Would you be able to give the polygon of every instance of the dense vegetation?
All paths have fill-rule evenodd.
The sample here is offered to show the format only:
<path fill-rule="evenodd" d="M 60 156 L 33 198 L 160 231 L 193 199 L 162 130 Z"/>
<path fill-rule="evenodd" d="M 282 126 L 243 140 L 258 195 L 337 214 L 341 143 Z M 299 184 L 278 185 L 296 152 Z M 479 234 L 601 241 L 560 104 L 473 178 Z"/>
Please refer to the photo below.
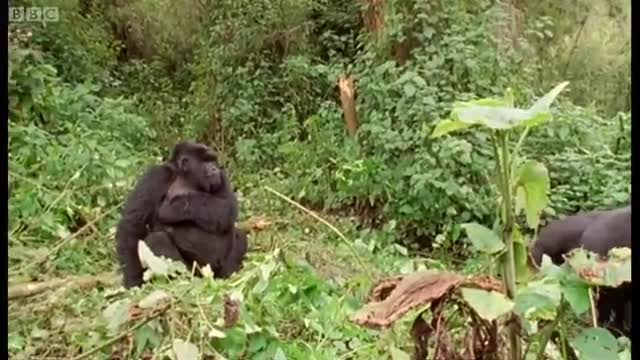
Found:
<path fill-rule="evenodd" d="M 552 106 L 553 121 L 532 129 L 521 151 L 546 166 L 550 179 L 549 203 L 542 218 L 628 204 L 630 189 L 630 1 L 581 0 L 567 4 L 547 0 L 498 3 L 482 0 L 425 1 L 161 0 L 10 1 L 11 6 L 58 6 L 60 21 L 44 23 L 29 22 L 10 24 L 9 219 L 9 283 L 69 281 L 27 298 L 17 297 L 9 306 L 9 355 L 21 358 L 65 357 L 133 358 L 172 356 L 176 338 L 190 342 L 205 354 L 235 359 L 351 359 L 404 358 L 411 352 L 406 321 L 383 333 L 352 324 L 350 317 L 363 303 L 375 278 L 422 269 L 446 269 L 463 273 L 495 271 L 489 258 L 472 253 L 461 224 L 473 222 L 490 226 L 496 218 L 493 153 L 487 133 L 477 131 L 434 139 L 429 137 L 438 122 L 450 114 L 453 102 L 500 96 L 510 87 L 517 104 L 529 104 L 563 80 L 571 83 Z M 227 281 L 181 278 L 129 293 L 116 290 L 119 280 L 82 283 L 80 279 L 118 272 L 113 235 L 124 196 L 145 166 L 162 160 L 177 139 L 194 139 L 213 145 L 222 156 L 240 196 L 242 221 L 263 217 L 266 228 L 252 232 L 249 258 L 244 271 Z M 136 301 L 159 289 L 171 294 L 171 308 L 127 319 L 127 301 Z M 216 333 L 225 291 L 243 299 L 239 326 Z M 355 85 L 356 133 L 348 132 L 338 79 L 348 77 Z M 340 230 L 340 235 L 268 190 L 265 185 L 316 212 Z M 586 326 L 582 317 L 567 321 L 569 335 Z"/>

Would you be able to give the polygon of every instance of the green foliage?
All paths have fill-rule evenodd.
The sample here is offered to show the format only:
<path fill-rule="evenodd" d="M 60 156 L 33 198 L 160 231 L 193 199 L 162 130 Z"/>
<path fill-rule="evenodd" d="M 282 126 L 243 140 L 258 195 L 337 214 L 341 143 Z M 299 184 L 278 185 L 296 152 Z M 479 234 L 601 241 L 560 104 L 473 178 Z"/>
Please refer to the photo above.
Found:
<path fill-rule="evenodd" d="M 97 12 L 88 16 L 83 16 L 79 13 L 77 1 L 63 0 L 30 0 L 25 2 L 24 6 L 49 7 L 58 7 L 59 21 L 43 23 L 31 22 L 20 23 L 11 26 L 31 32 L 30 46 L 42 51 L 45 62 L 54 66 L 63 80 L 72 83 L 106 83 L 110 81 L 111 71 L 115 67 L 118 48 L 104 16 Z"/>
<path fill-rule="evenodd" d="M 53 246 L 52 242 L 65 238 L 95 217 L 117 204 L 130 184 L 132 172 L 144 164 L 150 153 L 142 150 L 154 134 L 144 119 L 130 112 L 130 103 L 120 99 L 99 98 L 96 94 L 99 87 L 91 84 L 72 85 L 61 80 L 53 67 L 45 61 L 39 52 L 15 47 L 11 52 L 10 98 L 9 147 L 11 195 L 10 210 L 10 244 L 15 251 L 10 258 L 10 268 L 12 272 L 38 254 L 22 254 L 18 249 L 44 245 Z M 64 255 L 58 265 L 64 267 L 76 267 Z M 83 249 L 87 244 L 76 244 Z"/>
<path fill-rule="evenodd" d="M 630 189 L 629 47 L 625 45 L 628 8 L 610 1 L 572 5 L 545 2 L 520 4 L 530 12 L 517 50 L 509 53 L 495 46 L 496 7 L 484 0 L 439 2 L 385 1 L 383 32 L 376 42 L 364 28 L 361 3 L 338 1 L 202 1 L 186 0 L 84 1 L 20 1 L 25 6 L 59 6 L 61 22 L 11 24 L 10 77 L 10 275 L 13 282 L 115 270 L 112 233 L 123 198 L 146 164 L 153 162 L 179 139 L 190 138 L 213 143 L 229 168 L 240 195 L 242 217 L 264 214 L 277 219 L 273 229 L 252 236 L 250 257 L 241 273 L 227 281 L 155 276 L 152 286 L 125 294 L 109 289 L 57 290 L 9 305 L 9 354 L 16 357 L 72 357 L 95 349 L 95 357 L 141 358 L 155 350 L 155 357 L 193 357 L 194 352 L 216 356 L 279 359 L 385 358 L 406 359 L 411 350 L 404 334 L 394 330 L 381 334 L 356 327 L 347 318 L 361 305 L 374 275 L 463 267 L 468 274 L 486 271 L 503 252 L 496 228 L 484 228 L 495 218 L 493 151 L 487 134 L 467 131 L 456 138 L 429 139 L 437 121 L 450 113 L 453 101 L 473 102 L 476 97 L 498 96 L 505 87 L 514 90 L 500 106 L 513 107 L 513 98 L 526 102 L 545 90 L 566 77 L 573 84 L 566 96 L 584 108 L 564 101 L 549 113 L 555 120 L 527 132 L 527 142 L 507 142 L 529 157 L 511 164 L 516 209 L 524 213 L 528 227 L 536 227 L 539 217 L 628 204 Z M 529 334 L 538 335 L 536 319 L 567 321 L 571 315 L 588 313 L 588 286 L 568 268 L 545 270 L 542 279 L 525 276 L 528 236 L 515 227 L 512 234 L 520 290 L 513 306 L 527 320 Z M 262 190 L 266 184 L 327 215 L 353 244 L 314 224 Z M 347 136 L 335 83 L 344 72 L 355 79 L 359 128 L 356 137 Z M 584 354 L 608 358 L 614 346 L 610 338 L 586 332 L 572 343 Z M 225 292 L 242 303 L 238 325 L 228 329 L 221 325 Z M 486 294 L 471 294 L 477 311 L 492 318 L 510 305 L 499 306 Z M 134 319 L 130 309 L 158 310 L 169 300 L 171 313 L 150 319 Z M 460 257 L 465 235 L 487 255 Z M 134 344 L 127 341 L 109 342 L 129 330 Z M 403 43 L 411 46 L 405 63 L 398 53 Z M 366 264 L 364 269 L 353 264 L 353 248 Z M 439 250 L 416 257 L 408 250 L 424 251 L 426 246 Z M 578 26 L 588 10 L 590 15 L 585 27 Z M 562 315 L 564 303 L 575 313 Z M 612 16 L 601 15 L 608 6 Z"/>
<path fill-rule="evenodd" d="M 483 318 L 491 319 L 514 310 L 521 320 L 537 322 L 542 319 L 554 321 L 538 345 L 543 352 L 554 325 L 562 322 L 563 299 L 567 299 L 576 314 L 580 315 L 589 308 L 589 284 L 615 287 L 631 280 L 630 249 L 613 249 L 608 262 L 594 262 L 595 255 L 580 251 L 574 252 L 562 268 L 551 264 L 549 258 L 545 254 L 540 279 L 528 283 L 522 292 L 518 292 L 517 279 L 528 281 L 520 272 L 529 272 L 526 268 L 528 250 L 521 238 L 514 216 L 524 209 L 528 226 L 536 230 L 541 212 L 546 208 L 549 185 L 548 171 L 542 163 L 518 158 L 518 151 L 531 128 L 551 120 L 550 105 L 568 83 L 564 82 L 557 86 L 526 110 L 513 108 L 513 95 L 509 91 L 503 99 L 482 99 L 464 103 L 455 103 L 450 118 L 440 122 L 433 131 L 431 137 L 435 138 L 451 132 L 469 128 L 474 125 L 480 125 L 492 132 L 496 176 L 500 201 L 500 208 L 498 221 L 502 235 L 502 243 L 493 231 L 476 223 L 462 225 L 476 250 L 492 254 L 506 248 L 506 255 L 502 259 L 502 277 L 508 294 L 515 302 L 494 299 L 493 306 L 488 306 L 487 291 L 467 290 L 467 300 Z M 575 345 L 580 352 L 588 349 L 592 352 L 609 351 L 609 355 L 617 356 L 617 343 L 610 333 L 605 339 L 597 338 L 603 349 L 585 346 L 584 337 L 577 340 Z M 522 358 L 520 334 L 512 327 L 508 327 L 510 359 Z M 519 128 L 524 128 L 514 149 L 508 149 L 508 136 Z M 528 324 L 530 330 L 535 326 Z M 568 359 L 566 353 L 562 357 Z"/>

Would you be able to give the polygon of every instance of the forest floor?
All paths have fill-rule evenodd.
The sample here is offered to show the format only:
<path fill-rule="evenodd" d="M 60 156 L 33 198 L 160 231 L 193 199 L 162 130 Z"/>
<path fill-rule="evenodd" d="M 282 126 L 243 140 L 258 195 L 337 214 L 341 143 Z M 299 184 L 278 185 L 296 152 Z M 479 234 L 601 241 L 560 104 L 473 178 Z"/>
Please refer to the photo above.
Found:
<path fill-rule="evenodd" d="M 187 274 L 175 279 L 158 279 L 142 288 L 126 292 L 120 286 L 121 279 L 114 255 L 111 268 L 97 269 L 94 275 L 66 276 L 60 273 L 43 276 L 44 282 L 9 287 L 12 298 L 9 305 L 9 353 L 16 358 L 42 359 L 62 358 L 164 358 L 176 350 L 176 343 L 193 344 L 200 354 L 224 356 L 229 359 L 248 358 L 334 359 L 339 358 L 361 359 L 385 356 L 391 343 L 395 354 L 409 354 L 411 350 L 408 323 L 402 321 L 390 331 L 379 332 L 359 327 L 351 321 L 351 316 L 361 307 L 372 284 L 380 278 L 421 269 L 450 269 L 454 265 L 421 257 L 407 257 L 406 249 L 398 245 L 376 243 L 375 239 L 352 238 L 367 233 L 357 230 L 353 219 L 317 215 L 262 188 L 255 188 L 241 198 L 242 223 L 250 226 L 249 253 L 242 270 L 227 280 L 193 278 Z M 225 299 L 239 299 L 239 319 L 235 327 L 224 328 Z M 113 244 L 113 233 L 102 239 L 89 239 L 106 245 Z M 468 264 L 462 271 L 471 272 L 477 264 Z M 16 354 L 11 349 L 27 349 Z M 203 342 L 208 338 L 216 338 L 214 342 Z"/>

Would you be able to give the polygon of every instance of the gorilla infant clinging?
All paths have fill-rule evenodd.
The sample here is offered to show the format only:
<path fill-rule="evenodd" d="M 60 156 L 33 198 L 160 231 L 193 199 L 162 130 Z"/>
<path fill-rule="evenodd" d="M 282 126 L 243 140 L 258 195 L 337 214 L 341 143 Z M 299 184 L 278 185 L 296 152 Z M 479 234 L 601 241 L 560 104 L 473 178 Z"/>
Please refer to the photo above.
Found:
<path fill-rule="evenodd" d="M 225 171 L 218 166 L 216 154 L 203 144 L 184 142 L 175 146 L 170 160 L 163 164 L 154 166 L 147 170 L 130 194 L 125 205 L 116 233 L 118 256 L 123 269 L 124 286 L 128 288 L 141 285 L 143 281 L 143 269 L 138 256 L 137 242 L 142 239 L 154 254 L 181 261 L 191 270 L 193 262 L 201 266 L 209 264 L 217 277 L 227 277 L 240 268 L 247 249 L 247 238 L 245 232 L 234 227 L 238 214 L 237 200 Z"/>

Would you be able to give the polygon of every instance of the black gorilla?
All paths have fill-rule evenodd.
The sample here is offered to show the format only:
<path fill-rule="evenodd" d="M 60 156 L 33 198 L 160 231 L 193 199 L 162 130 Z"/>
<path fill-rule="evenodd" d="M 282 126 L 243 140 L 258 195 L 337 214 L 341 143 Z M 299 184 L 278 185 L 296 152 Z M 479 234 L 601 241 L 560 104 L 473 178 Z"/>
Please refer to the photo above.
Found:
<path fill-rule="evenodd" d="M 175 146 L 170 160 L 163 164 L 151 167 L 142 177 L 127 199 L 121 220 L 116 231 L 117 251 L 123 269 L 124 279 L 124 286 L 128 288 L 141 285 L 143 281 L 143 270 L 138 257 L 137 242 L 142 239 L 155 254 L 182 261 L 190 270 L 194 261 L 201 266 L 209 264 L 217 277 L 226 277 L 239 269 L 247 249 L 246 233 L 234 227 L 238 214 L 237 200 L 225 172 L 217 165 L 217 157 L 206 145 L 184 142 Z"/>
<path fill-rule="evenodd" d="M 619 209 L 582 213 L 549 223 L 540 233 L 532 249 L 532 257 L 536 264 L 540 265 L 543 254 L 547 254 L 556 265 L 564 262 L 563 255 L 574 249 L 582 247 L 588 250 L 605 256 L 614 247 L 631 247 L 631 207 Z M 597 305 L 599 316 L 602 322 L 629 337 L 631 326 L 630 319 L 631 297 L 631 285 L 626 283 L 617 288 L 601 288 L 600 295 Z"/>
<path fill-rule="evenodd" d="M 611 249 L 617 247 L 631 247 L 631 206 L 604 212 L 586 227 L 579 241 L 581 246 L 585 249 L 605 257 Z M 598 313 L 603 323 L 629 337 L 631 330 L 631 304 L 632 298 L 631 283 L 624 283 L 617 288 L 601 287 L 600 292 L 600 298 L 597 304 Z"/>

